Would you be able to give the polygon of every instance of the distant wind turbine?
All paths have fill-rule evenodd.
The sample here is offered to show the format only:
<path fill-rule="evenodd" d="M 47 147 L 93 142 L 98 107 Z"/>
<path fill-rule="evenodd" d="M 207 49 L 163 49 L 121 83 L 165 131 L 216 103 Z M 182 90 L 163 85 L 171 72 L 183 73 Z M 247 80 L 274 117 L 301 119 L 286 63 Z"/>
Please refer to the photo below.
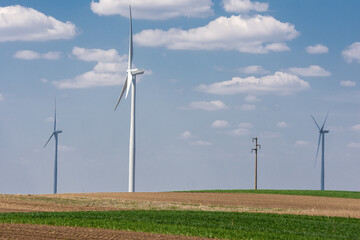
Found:
<path fill-rule="evenodd" d="M 128 192 L 135 192 L 135 105 L 136 83 L 136 75 L 144 74 L 144 70 L 140 70 L 136 68 L 132 68 L 133 54 L 133 49 L 132 26 L 132 21 L 131 6 L 129 6 L 130 16 L 130 25 L 129 48 L 129 56 L 128 63 L 127 76 L 120 96 L 115 107 L 114 111 L 116 110 L 125 91 L 126 90 L 125 100 L 126 99 L 130 88 L 132 87 L 131 98 L 131 111 L 130 132 L 129 156 L 129 185 Z"/>
<path fill-rule="evenodd" d="M 328 113 L 321 128 L 320 127 L 312 115 L 311 116 L 315 123 L 319 131 L 319 136 L 317 150 L 315 161 L 315 165 L 316 165 L 320 144 L 321 141 L 322 150 L 321 167 L 321 190 L 324 190 L 324 185 L 325 171 L 325 161 L 324 163 L 325 154 L 324 156 L 325 150 L 325 133 L 329 133 L 329 130 L 324 130 L 324 128 L 328 115 Z"/>
<path fill-rule="evenodd" d="M 57 162 L 58 144 L 58 134 L 63 132 L 61 131 L 63 130 L 56 130 L 56 100 L 55 103 L 55 107 L 54 124 L 54 129 L 52 134 L 46 143 L 43 148 L 47 147 L 46 146 L 54 135 L 55 139 L 55 156 L 54 173 L 54 194 L 58 193 L 57 192 Z"/>

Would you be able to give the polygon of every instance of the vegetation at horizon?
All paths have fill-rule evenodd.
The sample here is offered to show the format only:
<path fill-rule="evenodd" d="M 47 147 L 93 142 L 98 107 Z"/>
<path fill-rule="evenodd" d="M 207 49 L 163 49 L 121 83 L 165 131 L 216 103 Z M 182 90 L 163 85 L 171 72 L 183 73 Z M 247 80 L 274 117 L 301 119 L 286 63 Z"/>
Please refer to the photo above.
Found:
<path fill-rule="evenodd" d="M 262 240 L 277 239 L 281 240 L 290 239 L 302 239 L 306 240 L 321 239 L 360 239 L 360 219 L 349 218 L 329 217 L 297 215 L 288 215 L 256 213 L 217 212 L 195 211 L 170 211 L 129 210 L 125 211 L 87 212 L 43 212 L 21 213 L 0 213 L 0 223 L 20 223 L 83 227 L 100 228 L 154 233 L 228 239 L 258 239 Z"/>

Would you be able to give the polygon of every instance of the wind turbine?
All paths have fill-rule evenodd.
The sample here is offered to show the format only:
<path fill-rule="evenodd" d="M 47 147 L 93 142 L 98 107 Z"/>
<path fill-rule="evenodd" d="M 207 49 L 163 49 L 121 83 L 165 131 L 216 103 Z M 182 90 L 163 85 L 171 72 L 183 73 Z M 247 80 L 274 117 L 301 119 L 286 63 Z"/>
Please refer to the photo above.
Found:
<path fill-rule="evenodd" d="M 61 131 L 63 130 L 56 130 L 56 100 L 55 102 L 55 106 L 54 123 L 54 129 L 52 134 L 46 143 L 43 148 L 47 147 L 46 146 L 54 135 L 55 139 L 55 156 L 54 173 L 54 194 L 58 193 L 57 192 L 57 162 L 58 144 L 58 134 L 63 132 Z"/>
<path fill-rule="evenodd" d="M 315 161 L 315 166 L 319 150 L 320 144 L 321 141 L 322 150 L 321 167 L 321 190 L 324 190 L 324 184 L 325 170 L 324 172 L 325 167 L 324 164 L 325 166 L 324 160 L 325 136 L 326 133 L 329 133 L 329 130 L 324 130 L 324 128 L 328 115 L 328 113 L 321 128 L 320 127 L 312 115 L 311 116 L 315 123 L 318 128 L 319 132 L 319 138 L 318 143 L 316 156 Z"/>
<path fill-rule="evenodd" d="M 129 56 L 128 63 L 127 76 L 120 96 L 115 107 L 114 111 L 116 110 L 125 91 L 126 90 L 125 100 L 131 87 L 132 91 L 131 92 L 131 110 L 130 131 L 129 157 L 129 185 L 128 192 L 135 192 L 135 105 L 136 83 L 136 75 L 144 74 L 144 70 L 140 70 L 136 68 L 132 68 L 133 56 L 133 49 L 132 26 L 132 21 L 131 6 L 129 6 L 130 16 L 130 23 L 129 46 Z"/>

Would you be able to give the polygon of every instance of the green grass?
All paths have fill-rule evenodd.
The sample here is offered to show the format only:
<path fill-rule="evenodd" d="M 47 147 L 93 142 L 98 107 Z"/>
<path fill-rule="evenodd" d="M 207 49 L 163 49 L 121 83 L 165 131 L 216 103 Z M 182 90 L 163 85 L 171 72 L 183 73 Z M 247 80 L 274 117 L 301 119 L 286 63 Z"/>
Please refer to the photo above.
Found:
<path fill-rule="evenodd" d="M 220 193 L 246 193 L 267 194 L 274 194 L 293 195 L 317 196 L 325 197 L 329 197 L 346 198 L 360 199 L 360 192 L 350 191 L 333 191 L 307 190 L 196 190 L 192 191 L 185 191 L 188 192 L 199 192 Z"/>
<path fill-rule="evenodd" d="M 250 213 L 218 212 L 192 211 L 155 211 L 134 210 L 130 211 L 84 212 L 48 212 L 26 213 L 0 213 L 0 222 L 5 223 L 24 223 L 69 226 L 89 227 L 159 233 L 227 239 L 312 239 L 360 239 L 360 219 L 329 217 L 304 216 Z"/>

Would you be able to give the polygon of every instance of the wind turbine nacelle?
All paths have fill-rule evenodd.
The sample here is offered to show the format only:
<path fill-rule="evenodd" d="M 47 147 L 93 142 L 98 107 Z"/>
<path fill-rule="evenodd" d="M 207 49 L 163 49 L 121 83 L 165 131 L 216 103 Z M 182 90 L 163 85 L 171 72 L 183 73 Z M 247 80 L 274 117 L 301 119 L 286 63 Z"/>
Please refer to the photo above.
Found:
<path fill-rule="evenodd" d="M 145 71 L 144 70 L 140 70 L 136 68 L 137 69 L 129 69 L 128 72 L 129 72 L 133 75 L 139 75 L 144 73 Z"/>
<path fill-rule="evenodd" d="M 53 133 L 58 133 L 56 134 L 61 133 L 62 133 L 62 130 L 58 130 Z"/>
<path fill-rule="evenodd" d="M 323 130 L 322 133 L 329 133 L 329 130 Z"/>

